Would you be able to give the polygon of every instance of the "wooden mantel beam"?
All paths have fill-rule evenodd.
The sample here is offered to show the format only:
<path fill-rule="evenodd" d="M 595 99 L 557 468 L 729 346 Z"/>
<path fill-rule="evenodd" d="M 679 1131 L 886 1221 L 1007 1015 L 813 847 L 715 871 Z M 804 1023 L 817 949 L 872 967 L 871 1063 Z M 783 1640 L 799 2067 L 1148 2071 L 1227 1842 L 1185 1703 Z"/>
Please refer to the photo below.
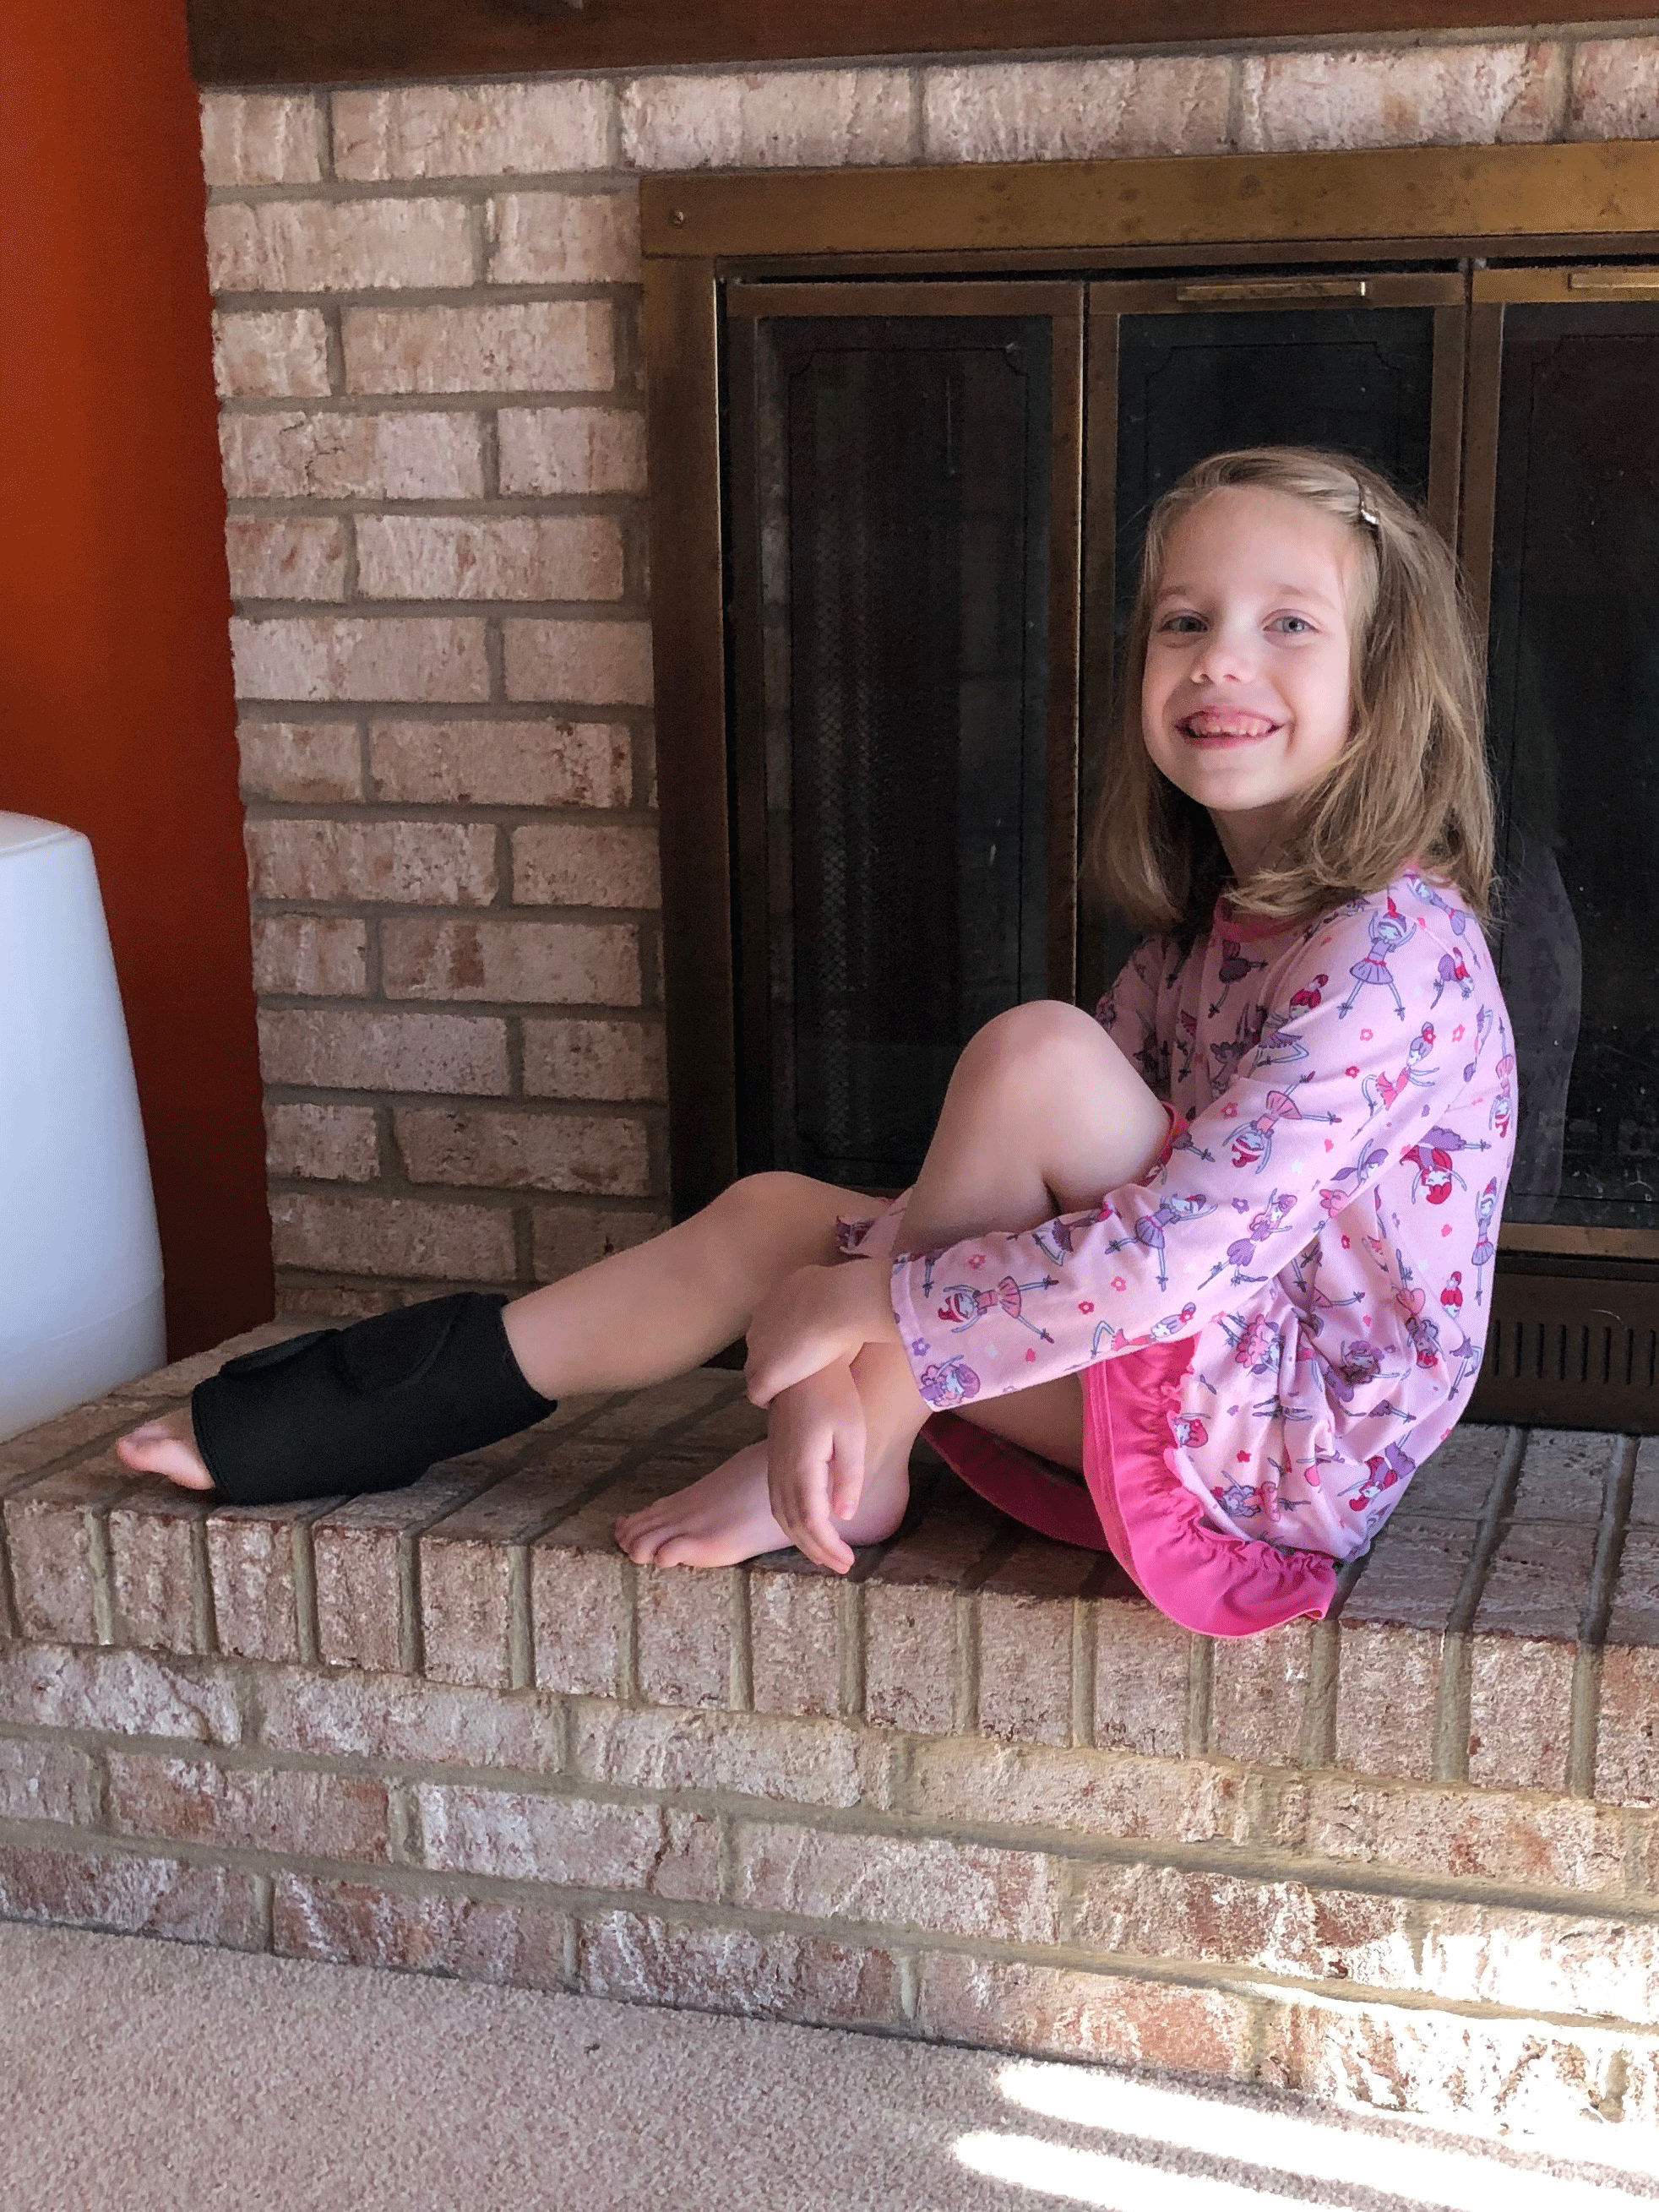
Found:
<path fill-rule="evenodd" d="M 1485 27 L 1514 21 L 1503 0 L 1024 0 L 1015 9 L 1006 0 L 188 0 L 193 73 L 201 86 L 309 84 L 893 56 L 1212 43 L 1293 36 L 1335 44 L 1375 36 Z M 1595 0 L 1595 20 L 1610 26 L 1651 18 L 1656 0 Z"/>

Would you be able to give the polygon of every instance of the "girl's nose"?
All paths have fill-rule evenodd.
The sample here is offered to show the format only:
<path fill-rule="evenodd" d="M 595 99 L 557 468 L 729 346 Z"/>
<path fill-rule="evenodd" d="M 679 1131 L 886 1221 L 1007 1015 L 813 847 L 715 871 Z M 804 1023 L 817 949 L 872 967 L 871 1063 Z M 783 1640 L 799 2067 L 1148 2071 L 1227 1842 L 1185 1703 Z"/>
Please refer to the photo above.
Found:
<path fill-rule="evenodd" d="M 1198 683 L 1238 682 L 1255 673 L 1258 664 L 1253 640 L 1213 631 L 1205 637 L 1201 649 L 1194 657 L 1189 670 L 1190 679 Z"/>

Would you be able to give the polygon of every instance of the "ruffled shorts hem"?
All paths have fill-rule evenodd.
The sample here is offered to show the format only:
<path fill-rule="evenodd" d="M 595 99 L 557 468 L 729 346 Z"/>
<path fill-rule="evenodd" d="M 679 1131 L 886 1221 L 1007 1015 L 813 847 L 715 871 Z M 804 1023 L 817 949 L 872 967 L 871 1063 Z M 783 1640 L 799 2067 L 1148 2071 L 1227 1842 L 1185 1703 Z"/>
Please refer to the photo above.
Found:
<path fill-rule="evenodd" d="M 1335 1564 L 1325 1554 L 1290 1551 L 1217 1529 L 1176 1468 L 1171 1425 L 1191 1355 L 1180 1340 L 1138 1349 L 1083 1370 L 1085 1482 L 1081 1486 L 1039 1458 L 951 1413 L 931 1416 L 923 1432 L 962 1480 L 997 1507 L 1052 1539 L 1111 1553 L 1152 1604 L 1182 1626 L 1212 1637 L 1236 1638 L 1260 1633 L 1296 1618 L 1324 1618 L 1335 1592 Z"/>

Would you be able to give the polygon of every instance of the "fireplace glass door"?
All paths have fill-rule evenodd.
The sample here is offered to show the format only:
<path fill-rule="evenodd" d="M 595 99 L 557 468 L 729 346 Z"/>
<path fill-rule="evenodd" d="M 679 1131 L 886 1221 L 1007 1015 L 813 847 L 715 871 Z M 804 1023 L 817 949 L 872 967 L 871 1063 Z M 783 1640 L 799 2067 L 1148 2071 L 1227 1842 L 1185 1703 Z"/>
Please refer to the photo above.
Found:
<path fill-rule="evenodd" d="M 1659 966 L 1652 939 L 1659 867 L 1659 283 L 1644 301 L 1618 297 L 1631 272 L 1504 272 L 1490 592 L 1490 740 L 1502 811 L 1500 976 L 1513 1022 L 1519 1082 L 1516 1161 L 1505 1213 L 1513 1242 L 1525 1247 L 1659 1252 Z"/>
<path fill-rule="evenodd" d="M 1024 1000 L 1072 991 L 1080 287 L 756 288 L 730 300 L 731 437 L 747 463 L 734 476 L 733 541 L 739 1158 L 868 1190 L 895 1189 L 915 1176 L 960 1048 L 986 1020 Z"/>
<path fill-rule="evenodd" d="M 914 1179 L 962 1044 L 999 1010 L 1045 994 L 1092 1005 L 1133 940 L 1091 896 L 1079 860 L 1113 728 L 1113 687 L 1150 507 L 1194 461 L 1215 450 L 1268 442 L 1317 446 L 1376 465 L 1458 545 L 1489 633 L 1491 758 L 1500 809 L 1498 962 L 1514 1030 L 1497 1113 L 1516 1115 L 1517 1147 L 1483 1393 L 1502 1382 L 1507 1418 L 1569 1418 L 1574 1387 L 1645 1422 L 1659 1410 L 1659 972 L 1645 925 L 1659 859 L 1659 657 L 1651 608 L 1659 565 L 1659 280 L 1636 269 L 1353 270 L 1329 267 L 1024 282 L 734 285 L 726 298 L 737 1057 L 736 1156 L 740 1170 L 783 1166 L 875 1193 Z"/>

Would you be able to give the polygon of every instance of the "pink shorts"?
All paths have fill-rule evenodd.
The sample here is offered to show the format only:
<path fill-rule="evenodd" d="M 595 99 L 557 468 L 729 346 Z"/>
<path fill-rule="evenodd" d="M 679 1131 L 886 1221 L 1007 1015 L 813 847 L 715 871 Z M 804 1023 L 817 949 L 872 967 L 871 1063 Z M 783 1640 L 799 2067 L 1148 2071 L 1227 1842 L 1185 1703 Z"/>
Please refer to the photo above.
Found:
<path fill-rule="evenodd" d="M 1298 1617 L 1323 1618 L 1335 1592 L 1335 1565 L 1324 1554 L 1289 1551 L 1218 1530 L 1170 1464 L 1170 1418 L 1191 1354 L 1178 1340 L 1122 1354 L 1083 1370 L 1085 1485 L 1080 1485 L 1033 1455 L 951 1413 L 931 1416 L 923 1432 L 956 1473 L 987 1500 L 1050 1538 L 1112 1553 L 1148 1600 L 1179 1625 L 1206 1635 L 1236 1638 L 1258 1633 Z"/>

